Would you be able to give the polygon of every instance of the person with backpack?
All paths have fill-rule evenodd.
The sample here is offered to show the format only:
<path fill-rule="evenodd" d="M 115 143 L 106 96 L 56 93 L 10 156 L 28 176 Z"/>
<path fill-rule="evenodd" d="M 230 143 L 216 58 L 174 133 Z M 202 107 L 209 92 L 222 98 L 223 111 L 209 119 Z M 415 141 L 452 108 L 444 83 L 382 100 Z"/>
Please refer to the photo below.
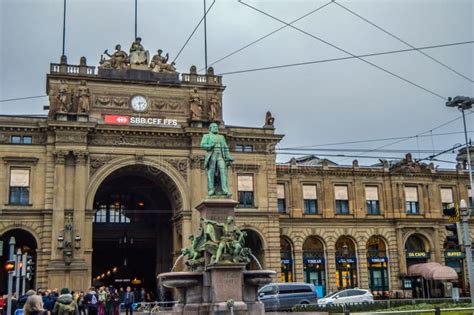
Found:
<path fill-rule="evenodd" d="M 57 299 L 52 312 L 53 315 L 79 315 L 78 307 L 76 302 L 73 299 L 73 297 L 70 293 L 68 288 L 65 288 L 61 289 L 60 294 Z"/>
<path fill-rule="evenodd" d="M 88 307 L 88 315 L 97 315 L 98 307 L 98 301 L 97 294 L 94 287 L 92 287 L 88 290 L 90 291 L 86 294 L 84 299 Z"/>

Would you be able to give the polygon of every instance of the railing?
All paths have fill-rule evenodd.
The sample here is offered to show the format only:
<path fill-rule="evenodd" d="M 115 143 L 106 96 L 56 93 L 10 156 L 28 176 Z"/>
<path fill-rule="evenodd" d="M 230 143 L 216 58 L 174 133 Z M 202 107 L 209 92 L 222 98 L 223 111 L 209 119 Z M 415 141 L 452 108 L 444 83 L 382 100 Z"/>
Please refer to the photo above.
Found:
<path fill-rule="evenodd" d="M 220 76 L 205 75 L 191 74 L 182 74 L 182 82 L 199 84 L 216 85 L 222 85 L 222 77 Z"/>
<path fill-rule="evenodd" d="M 57 64 L 52 64 L 54 63 L 50 64 L 50 73 L 53 74 L 64 74 L 77 76 L 81 75 L 82 76 L 94 76 L 95 74 L 95 67 L 93 66 L 79 65 Z"/>

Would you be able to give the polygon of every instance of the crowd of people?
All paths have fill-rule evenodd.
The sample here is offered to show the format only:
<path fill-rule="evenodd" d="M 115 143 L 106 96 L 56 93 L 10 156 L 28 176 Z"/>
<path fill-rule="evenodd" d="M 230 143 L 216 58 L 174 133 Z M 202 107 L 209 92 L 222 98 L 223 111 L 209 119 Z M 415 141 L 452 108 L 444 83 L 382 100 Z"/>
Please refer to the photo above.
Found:
<path fill-rule="evenodd" d="M 18 315 L 18 310 L 23 310 L 23 315 L 119 315 L 122 306 L 127 314 L 133 315 L 133 309 L 132 304 L 140 302 L 148 302 L 155 301 L 152 292 L 146 292 L 143 287 L 140 291 L 137 289 L 132 290 L 131 287 L 117 289 L 111 286 L 97 288 L 91 287 L 87 292 L 81 291 L 80 292 L 70 291 L 68 288 L 48 290 L 40 289 L 36 290 L 29 290 L 23 295 L 18 298 L 16 293 L 12 294 L 11 314 L 7 314 L 7 295 L 0 296 L 0 303 L 1 315 Z"/>

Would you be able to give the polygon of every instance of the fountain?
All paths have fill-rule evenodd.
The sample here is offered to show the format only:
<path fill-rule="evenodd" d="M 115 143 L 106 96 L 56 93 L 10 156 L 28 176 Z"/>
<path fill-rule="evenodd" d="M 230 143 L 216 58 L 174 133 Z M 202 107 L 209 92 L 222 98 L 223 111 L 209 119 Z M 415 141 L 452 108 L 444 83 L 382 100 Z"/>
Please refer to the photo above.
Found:
<path fill-rule="evenodd" d="M 158 278 L 160 283 L 165 287 L 175 289 L 179 297 L 170 314 L 176 315 L 181 314 L 209 315 L 230 313 L 238 315 L 249 314 L 265 314 L 264 306 L 258 299 L 257 291 L 260 286 L 270 283 L 276 273 L 269 270 L 261 270 L 261 265 L 252 254 L 250 249 L 244 246 L 246 234 L 235 225 L 235 207 L 238 203 L 230 198 L 228 186 L 227 167 L 233 160 L 231 156 L 224 136 L 219 133 L 219 126 L 215 123 L 211 123 L 209 127 L 209 133 L 204 135 L 201 142 L 201 148 L 207 151 L 204 161 L 207 170 L 208 186 L 208 197 L 195 208 L 200 212 L 200 229 L 198 235 L 189 236 L 191 243 L 189 247 L 182 249 L 182 255 L 187 257 L 186 265 L 189 271 L 179 272 L 173 272 L 176 262 L 171 272 L 159 274 Z M 252 258 L 256 260 L 260 270 L 248 271 L 244 269 Z"/>
<path fill-rule="evenodd" d="M 178 295 L 177 302 L 169 314 L 234 314 L 238 315 L 247 314 L 265 314 L 264 306 L 258 299 L 258 288 L 271 282 L 276 273 L 270 270 L 261 270 L 261 265 L 251 253 L 249 249 L 242 246 L 246 234 L 235 226 L 233 220 L 234 208 L 237 202 L 229 199 L 206 199 L 197 208 L 201 215 L 201 226 L 199 235 L 190 237 L 192 242 L 191 246 L 182 250 L 183 254 L 188 258 L 186 265 L 189 271 L 161 273 L 158 277 L 160 282 L 164 287 L 175 289 Z M 256 260 L 260 270 L 245 270 L 245 267 L 252 259 Z M 229 232 L 235 234 L 234 238 L 229 238 Z"/>

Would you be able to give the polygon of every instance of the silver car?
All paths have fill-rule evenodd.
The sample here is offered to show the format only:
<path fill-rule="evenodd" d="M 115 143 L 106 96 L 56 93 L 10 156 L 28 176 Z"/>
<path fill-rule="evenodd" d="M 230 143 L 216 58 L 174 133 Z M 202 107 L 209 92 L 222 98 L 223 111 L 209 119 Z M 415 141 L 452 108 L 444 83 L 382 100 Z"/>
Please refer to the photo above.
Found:
<path fill-rule="evenodd" d="M 368 303 L 374 301 L 373 295 L 368 290 L 355 288 L 353 289 L 348 289 L 334 292 L 318 300 L 318 305 L 324 306 L 328 305 L 332 305 L 352 303 Z"/>

